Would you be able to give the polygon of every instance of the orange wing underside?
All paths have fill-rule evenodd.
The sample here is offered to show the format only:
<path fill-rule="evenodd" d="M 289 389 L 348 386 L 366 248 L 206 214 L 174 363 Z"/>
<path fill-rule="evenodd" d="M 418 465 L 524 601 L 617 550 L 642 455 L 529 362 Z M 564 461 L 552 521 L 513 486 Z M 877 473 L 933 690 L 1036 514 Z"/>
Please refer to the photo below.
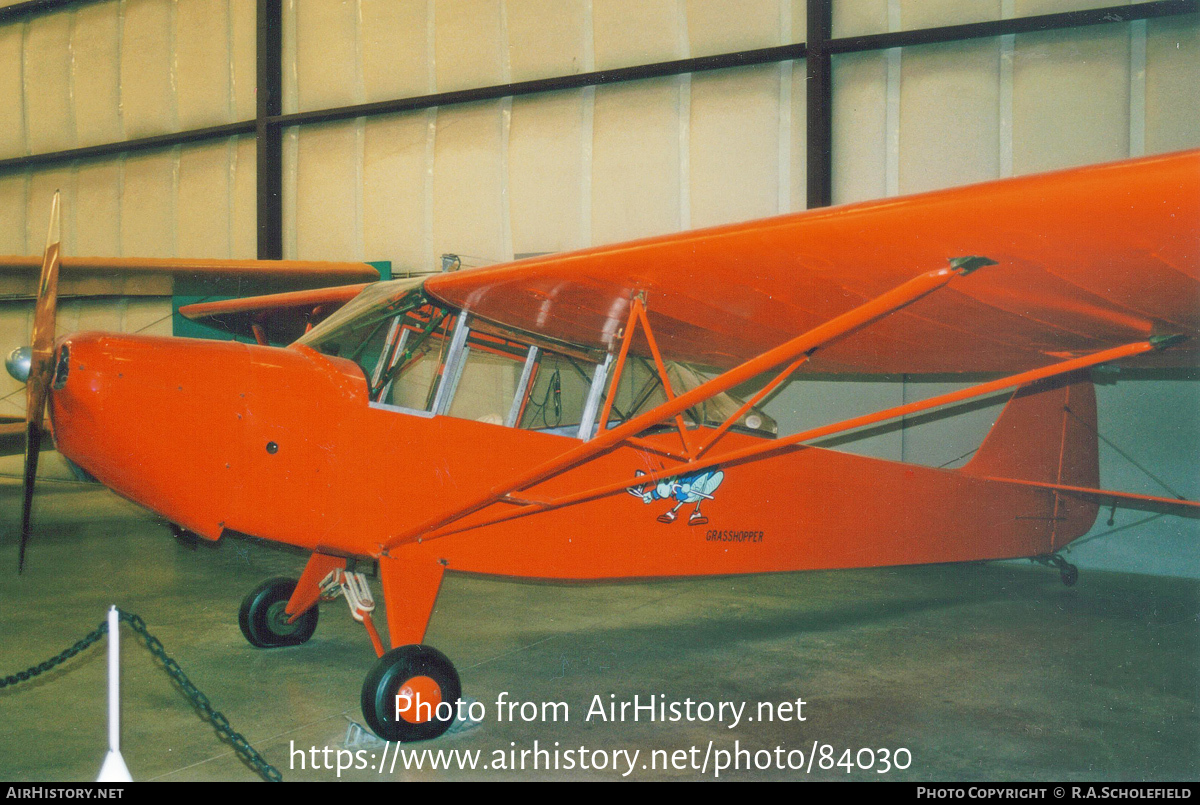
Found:
<path fill-rule="evenodd" d="M 433 277 L 424 286 L 432 296 L 502 325 L 593 348 L 610 349 L 628 315 L 631 297 L 643 292 L 658 344 L 668 358 L 717 367 L 734 366 L 956 257 L 981 255 L 997 262 L 822 350 L 804 368 L 810 372 L 895 373 L 1010 372 L 1167 333 L 1193 336 L 1187 344 L 1136 360 L 1137 367 L 1197 367 L 1200 319 L 1200 150 L 1001 181 L 897 199 L 831 208 Z"/>

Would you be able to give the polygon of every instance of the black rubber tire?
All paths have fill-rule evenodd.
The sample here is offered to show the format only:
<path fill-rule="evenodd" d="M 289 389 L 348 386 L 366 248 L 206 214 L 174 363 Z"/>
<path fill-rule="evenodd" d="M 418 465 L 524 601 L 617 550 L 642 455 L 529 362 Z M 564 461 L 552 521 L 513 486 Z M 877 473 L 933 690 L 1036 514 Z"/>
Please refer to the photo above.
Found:
<path fill-rule="evenodd" d="M 198 535 L 173 523 L 169 523 L 168 527 L 172 535 L 178 544 L 190 550 L 196 550 L 202 538 Z"/>
<path fill-rule="evenodd" d="M 388 652 L 378 659 L 364 680 L 361 700 L 363 715 L 368 725 L 379 737 L 389 741 L 407 742 L 429 740 L 440 736 L 453 724 L 458 701 L 461 697 L 461 684 L 455 667 L 445 655 L 430 646 L 415 644 L 398 647 Z M 412 723 L 396 716 L 396 697 L 407 681 L 415 676 L 425 676 L 434 680 L 441 689 L 441 700 L 450 704 L 450 713 L 442 712 L 447 718 L 435 718 L 423 723 Z"/>
<path fill-rule="evenodd" d="M 1066 564 L 1061 570 L 1061 579 L 1064 585 L 1068 587 L 1073 587 L 1077 582 L 1079 573 L 1077 566 L 1070 564 Z"/>
<path fill-rule="evenodd" d="M 285 611 L 286 605 L 297 585 L 297 580 L 284 577 L 276 577 L 263 582 L 244 598 L 239 611 L 239 627 L 249 643 L 260 648 L 270 648 L 299 645 L 309 640 L 315 631 L 318 620 L 318 609 L 315 605 L 289 625 Z"/>

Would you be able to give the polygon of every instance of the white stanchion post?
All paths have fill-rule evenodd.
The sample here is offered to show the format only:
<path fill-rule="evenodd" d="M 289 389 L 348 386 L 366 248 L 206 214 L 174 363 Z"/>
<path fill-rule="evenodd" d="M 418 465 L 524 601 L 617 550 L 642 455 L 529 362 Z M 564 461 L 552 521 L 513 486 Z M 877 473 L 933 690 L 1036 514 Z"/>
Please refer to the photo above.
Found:
<path fill-rule="evenodd" d="M 109 750 L 104 760 L 96 782 L 132 782 L 132 778 L 119 749 L 120 739 L 119 712 L 120 708 L 119 687 L 119 612 L 113 605 L 108 612 L 108 724 Z"/>

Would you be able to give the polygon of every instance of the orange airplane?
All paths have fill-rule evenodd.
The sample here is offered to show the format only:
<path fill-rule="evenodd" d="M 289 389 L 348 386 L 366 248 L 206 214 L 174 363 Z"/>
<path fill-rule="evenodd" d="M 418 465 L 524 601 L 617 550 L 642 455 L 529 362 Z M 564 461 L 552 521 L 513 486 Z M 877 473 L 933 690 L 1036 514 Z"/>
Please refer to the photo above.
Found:
<path fill-rule="evenodd" d="M 320 600 L 344 594 L 380 655 L 361 690 L 364 719 L 384 739 L 406 741 L 437 737 L 452 723 L 462 687 L 452 662 L 422 640 L 446 571 L 553 580 L 606 580 L 1032 558 L 1056 565 L 1069 585 L 1078 573 L 1058 552 L 1091 528 L 1101 502 L 1195 513 L 1195 502 L 1103 490 L 1098 475 L 1096 407 L 1089 366 L 1196 367 L 1200 313 L 1200 150 L 807 212 L 433 276 L 193 305 L 183 312 L 256 337 L 257 344 L 99 333 L 53 338 L 59 249 L 54 235 L 44 257 L 32 347 L 9 362 L 28 383 L 26 490 L 20 557 L 24 556 L 44 408 L 59 452 L 108 487 L 204 539 L 243 535 L 299 546 L 312 554 L 299 579 L 269 579 L 245 597 L 240 628 L 255 647 L 297 645 L 314 634 Z M 807 373 L 993 373 L 999 380 L 782 437 L 758 404 L 785 381 Z M 933 469 L 812 447 L 814 440 L 1004 390 L 1014 392 L 977 453 L 962 469 Z M 377 561 L 391 647 L 387 650 L 372 621 L 374 601 L 356 562 Z M 768 381 L 744 401 L 729 392 L 757 377 Z"/>

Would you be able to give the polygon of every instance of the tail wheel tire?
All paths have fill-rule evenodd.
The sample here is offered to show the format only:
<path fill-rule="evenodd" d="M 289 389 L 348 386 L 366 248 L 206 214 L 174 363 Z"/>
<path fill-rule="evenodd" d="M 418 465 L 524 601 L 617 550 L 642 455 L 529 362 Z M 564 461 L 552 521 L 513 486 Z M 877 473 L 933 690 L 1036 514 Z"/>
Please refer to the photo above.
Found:
<path fill-rule="evenodd" d="M 318 608 L 314 606 L 289 623 L 290 616 L 286 612 L 286 606 L 296 587 L 297 580 L 284 577 L 277 577 L 265 581 L 249 593 L 242 602 L 239 612 L 239 626 L 247 641 L 256 647 L 269 648 L 300 645 L 310 639 L 316 628 L 318 620 Z"/>
<path fill-rule="evenodd" d="M 1072 587 L 1077 583 L 1079 572 L 1077 566 L 1068 563 L 1063 566 L 1061 570 L 1061 579 L 1064 585 L 1068 587 Z"/>
<path fill-rule="evenodd" d="M 448 658 L 438 650 L 426 645 L 407 645 L 391 650 L 380 657 L 365 678 L 361 699 L 363 715 L 369 727 L 380 737 L 389 741 L 407 742 L 429 740 L 440 736 L 453 724 L 461 691 L 461 684 L 455 668 Z"/>

